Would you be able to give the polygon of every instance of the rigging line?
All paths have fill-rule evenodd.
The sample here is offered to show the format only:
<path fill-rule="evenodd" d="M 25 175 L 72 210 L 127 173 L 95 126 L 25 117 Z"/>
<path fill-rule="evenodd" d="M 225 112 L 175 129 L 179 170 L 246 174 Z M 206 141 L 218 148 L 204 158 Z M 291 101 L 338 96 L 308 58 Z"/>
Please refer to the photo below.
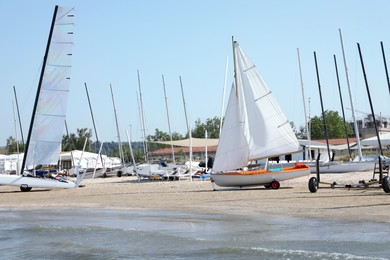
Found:
<path fill-rule="evenodd" d="M 289 122 L 290 121 L 286 120 L 287 121 L 277 127 L 278 128 L 279 128 L 287 124 L 289 124 Z"/>
<path fill-rule="evenodd" d="M 51 117 L 66 118 L 66 116 L 64 115 L 59 115 L 47 114 L 41 113 L 43 114 L 39 113 L 36 113 L 36 116 L 42 116 Z"/>
<path fill-rule="evenodd" d="M 243 72 L 246 72 L 250 70 L 255 68 L 256 66 L 254 64 L 253 66 L 247 69 L 243 70 Z"/>
<path fill-rule="evenodd" d="M 65 13 L 61 16 L 56 19 L 57 22 L 59 20 L 66 16 L 71 17 L 73 18 L 74 16 L 74 14 L 68 14 L 75 10 L 74 6 L 73 8 L 69 9 L 68 12 Z"/>
<path fill-rule="evenodd" d="M 50 64 L 47 64 L 47 67 L 51 67 L 64 68 L 72 68 L 72 66 L 70 65 L 66 65 L 52 64 L 48 63 Z"/>
<path fill-rule="evenodd" d="M 255 99 L 254 101 L 256 102 L 261 99 L 271 94 L 273 92 L 271 91 L 270 91 L 264 95 L 260 97 Z"/>

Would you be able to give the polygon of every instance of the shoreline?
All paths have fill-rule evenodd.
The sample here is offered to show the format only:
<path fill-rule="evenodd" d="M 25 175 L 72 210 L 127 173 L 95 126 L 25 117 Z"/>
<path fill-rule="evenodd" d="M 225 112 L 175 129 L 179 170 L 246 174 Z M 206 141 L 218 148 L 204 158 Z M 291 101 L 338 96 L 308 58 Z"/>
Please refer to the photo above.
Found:
<path fill-rule="evenodd" d="M 390 213 L 390 194 L 385 193 L 379 185 L 368 188 L 322 188 L 326 185 L 320 185 L 320 189 L 315 193 L 310 193 L 308 186 L 309 178 L 316 175 L 307 176 L 282 182 L 279 190 L 265 189 L 264 187 L 239 189 L 239 188 L 220 188 L 214 192 L 210 180 L 189 180 L 173 181 L 143 180 L 139 182 L 135 176 L 92 179 L 86 179 L 81 183 L 86 187 L 71 189 L 34 189 L 29 192 L 21 192 L 18 186 L 0 186 L 0 210 L 13 209 L 56 209 L 79 208 L 93 208 L 167 211 L 207 214 L 219 214 L 253 216 L 260 215 L 283 216 L 354 221 L 389 222 L 388 217 Z M 336 182 L 342 184 L 356 184 L 361 180 L 369 181 L 372 177 L 372 172 L 363 172 L 336 174 L 321 174 L 321 181 L 328 182 Z"/>

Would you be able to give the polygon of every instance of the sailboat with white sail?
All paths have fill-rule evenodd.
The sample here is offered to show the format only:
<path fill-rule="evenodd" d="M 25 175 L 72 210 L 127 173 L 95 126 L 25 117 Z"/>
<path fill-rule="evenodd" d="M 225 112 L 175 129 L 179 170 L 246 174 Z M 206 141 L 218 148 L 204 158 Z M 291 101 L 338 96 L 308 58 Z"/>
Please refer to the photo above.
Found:
<path fill-rule="evenodd" d="M 282 112 L 278 104 L 252 62 L 233 38 L 233 45 L 234 66 L 235 74 L 235 83 L 231 90 L 221 134 L 211 175 L 211 181 L 218 186 L 232 187 L 253 186 L 263 185 L 270 188 L 278 189 L 281 181 L 287 180 L 308 175 L 311 168 L 305 164 L 297 163 L 290 167 L 267 168 L 263 169 L 249 166 L 249 162 L 291 153 L 300 152 L 300 145 L 288 121 Z"/>
<path fill-rule="evenodd" d="M 70 82 L 71 60 L 72 56 L 71 52 L 72 48 L 74 8 L 67 8 L 56 6 L 55 8 L 41 73 L 28 134 L 21 169 L 24 170 L 33 168 L 39 164 L 46 165 L 57 165 L 61 149 L 62 135 L 64 131 L 64 122 L 66 114 L 66 106 L 68 97 Z M 17 175 L 0 175 L 0 185 L 20 186 L 21 191 L 29 191 L 33 188 L 72 188 L 77 187 L 79 183 L 79 179 L 75 182 L 69 179 L 64 178 L 60 179 L 49 178 L 45 178 L 34 176 L 34 170 L 32 173 Z"/>

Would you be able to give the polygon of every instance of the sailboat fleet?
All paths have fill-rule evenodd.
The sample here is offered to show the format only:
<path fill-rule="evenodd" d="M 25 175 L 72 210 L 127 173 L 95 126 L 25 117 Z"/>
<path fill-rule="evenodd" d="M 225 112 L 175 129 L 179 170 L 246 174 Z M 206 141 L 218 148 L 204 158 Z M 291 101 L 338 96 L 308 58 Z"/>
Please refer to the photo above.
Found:
<path fill-rule="evenodd" d="M 313 171 L 328 172 L 368 171 L 373 169 L 373 162 L 363 162 L 359 137 L 357 136 L 358 159 L 345 163 L 324 162 L 318 169 L 310 165 L 314 160 L 309 152 L 309 163 L 296 162 L 288 165 L 270 164 L 260 165 L 258 161 L 283 155 L 302 152 L 302 147 L 294 133 L 288 120 L 282 111 L 271 91 L 250 59 L 237 42 L 232 38 L 234 65 L 234 84 L 232 85 L 224 119 L 221 123 L 220 138 L 212 168 L 208 172 L 213 187 L 227 187 L 263 186 L 267 188 L 278 189 L 281 181 L 307 176 Z M 0 185 L 20 186 L 21 191 L 29 191 L 33 188 L 76 188 L 87 173 L 79 170 L 81 157 L 74 175 L 77 179 L 71 179 L 58 173 L 46 176 L 38 176 L 35 169 L 37 165 L 56 165 L 60 157 L 62 136 L 66 114 L 66 102 L 69 93 L 74 9 L 56 6 L 48 41 L 26 143 L 20 175 L 0 174 Z M 188 121 L 181 76 L 180 81 L 189 139 L 190 161 L 183 168 L 176 165 L 168 108 L 164 77 L 162 76 L 173 164 L 169 166 L 148 163 L 148 146 L 146 138 L 143 106 L 139 72 L 138 70 L 139 101 L 140 119 L 143 130 L 145 163 L 137 165 L 132 154 L 133 169 L 139 179 L 144 178 L 151 179 L 155 178 L 171 180 L 187 177 L 192 180 L 195 172 L 207 170 L 199 168 L 198 163 L 192 161 L 192 145 L 191 128 Z M 112 87 L 110 86 L 119 148 L 120 160 L 119 166 L 111 171 L 119 177 L 128 172 L 125 164 L 119 125 Z M 341 33 L 340 37 L 343 53 L 345 69 L 350 96 L 351 92 L 348 79 L 348 75 Z M 99 175 L 107 177 L 107 166 L 101 165 Z M 308 150 L 311 150 L 310 133 L 308 127 Z M 305 104 L 302 74 L 300 69 L 303 99 Z M 96 162 L 100 159 L 103 164 L 103 157 L 99 151 Z M 354 114 L 355 132 L 358 136 L 358 130 Z M 308 117 L 304 106 L 306 126 Z M 352 110 L 354 112 L 354 105 L 350 97 Z M 328 144 L 328 157 L 331 157 Z M 97 170 L 95 162 L 94 177 Z M 131 151 L 131 140 L 128 136 Z M 94 123 L 95 132 L 97 137 L 97 131 Z"/>

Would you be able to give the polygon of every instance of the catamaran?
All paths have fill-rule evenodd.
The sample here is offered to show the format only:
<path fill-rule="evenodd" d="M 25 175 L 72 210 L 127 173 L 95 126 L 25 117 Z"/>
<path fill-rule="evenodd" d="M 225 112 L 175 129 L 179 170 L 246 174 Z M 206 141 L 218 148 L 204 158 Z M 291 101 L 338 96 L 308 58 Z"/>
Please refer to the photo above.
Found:
<path fill-rule="evenodd" d="M 236 41 L 232 37 L 234 62 L 235 82 L 232 86 L 221 134 L 211 175 L 211 181 L 218 186 L 232 187 L 253 186 L 263 185 L 268 188 L 278 189 L 282 181 L 305 176 L 310 174 L 310 167 L 304 164 L 297 163 L 289 167 L 259 168 L 247 166 L 249 162 L 272 157 L 299 152 L 301 151 L 299 143 L 289 123 L 269 89 L 251 61 Z"/>
<path fill-rule="evenodd" d="M 46 178 L 36 176 L 34 172 L 27 171 L 23 172 L 24 170 L 34 168 L 39 164 L 46 165 L 57 165 L 61 149 L 62 136 L 64 131 L 64 124 L 66 113 L 66 106 L 68 97 L 70 82 L 71 60 L 72 56 L 71 52 L 72 48 L 74 8 L 67 8 L 56 6 L 55 8 L 49 36 L 40 77 L 27 139 L 21 168 L 23 173 L 18 175 L 0 175 L 0 185 L 20 186 L 21 191 L 29 191 L 33 188 L 73 188 L 78 186 L 80 178 L 75 181 L 65 178 Z"/>

